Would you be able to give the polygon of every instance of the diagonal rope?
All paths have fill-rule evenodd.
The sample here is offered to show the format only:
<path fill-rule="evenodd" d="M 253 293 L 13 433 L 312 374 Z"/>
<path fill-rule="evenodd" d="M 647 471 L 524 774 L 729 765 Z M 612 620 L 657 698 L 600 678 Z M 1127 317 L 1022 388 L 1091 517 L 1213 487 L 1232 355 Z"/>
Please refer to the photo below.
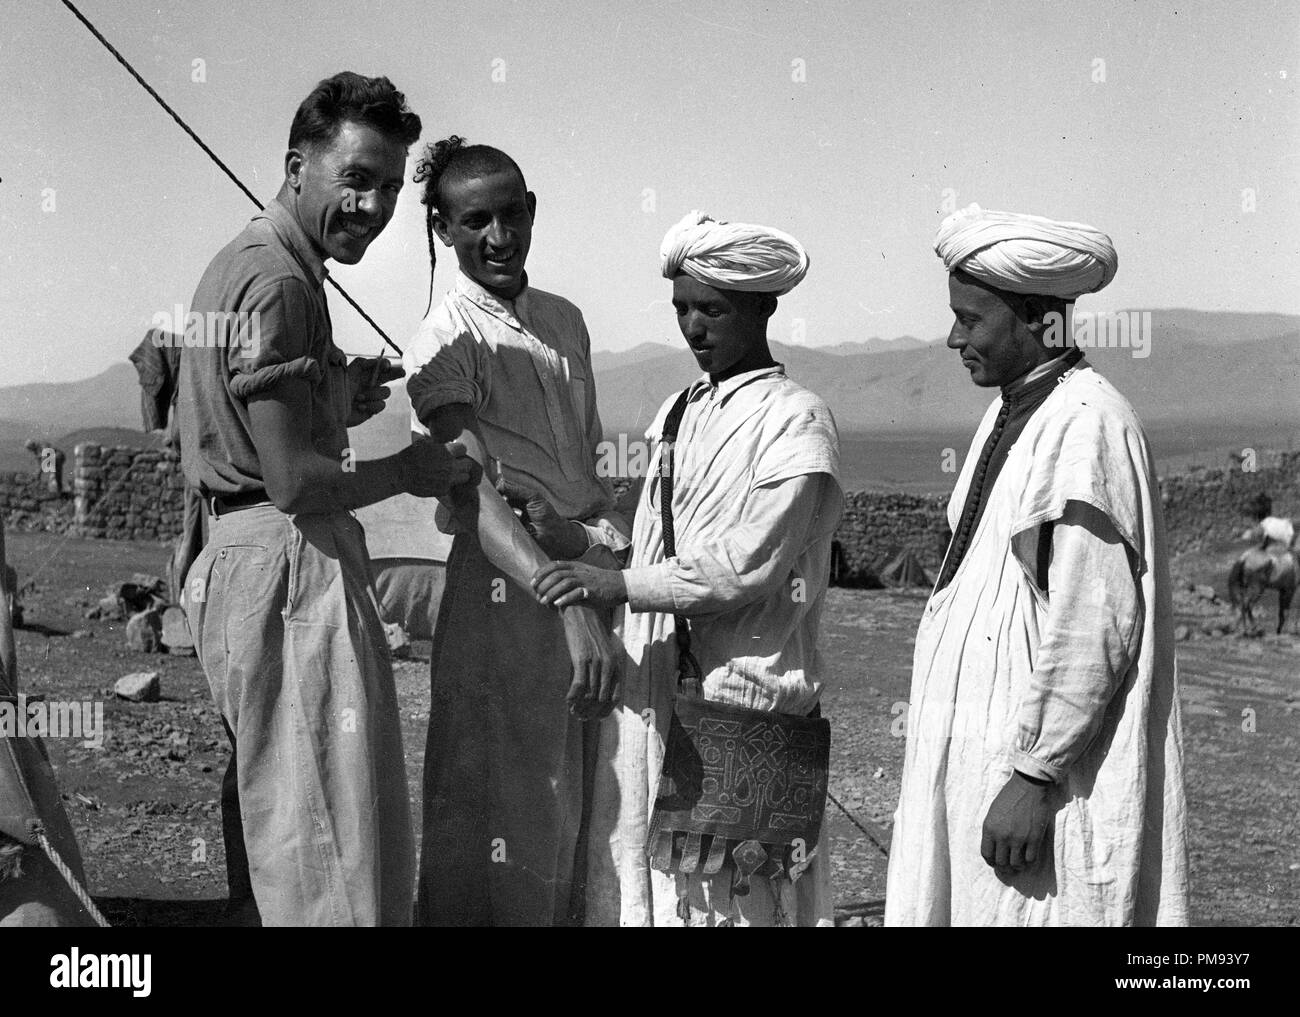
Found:
<path fill-rule="evenodd" d="M 218 156 L 135 69 L 130 63 L 79 10 L 70 0 L 60 0 L 63 4 L 93 35 L 181 128 L 255 205 L 259 210 L 263 210 L 265 206 Z M 380 336 L 400 357 L 403 351 L 348 293 L 331 277 L 326 276 L 327 280 L 347 302 Z"/>
<path fill-rule="evenodd" d="M 881 839 L 888 839 L 878 827 L 875 834 L 863 823 L 867 821 L 861 821 L 827 789 L 828 799 L 839 808 L 844 814 L 882 853 L 885 857 L 889 857 L 889 849 L 881 843 Z"/>
<path fill-rule="evenodd" d="M 48 838 L 43 829 L 38 829 L 35 833 L 39 845 L 78 899 L 82 906 L 99 927 L 110 927 L 110 924 L 95 904 L 87 891 L 64 861 Z"/>

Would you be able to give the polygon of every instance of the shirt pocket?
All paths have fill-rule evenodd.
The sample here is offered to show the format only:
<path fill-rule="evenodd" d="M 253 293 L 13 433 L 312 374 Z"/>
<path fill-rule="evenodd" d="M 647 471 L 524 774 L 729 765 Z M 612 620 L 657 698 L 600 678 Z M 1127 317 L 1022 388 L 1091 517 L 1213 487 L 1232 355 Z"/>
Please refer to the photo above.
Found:
<path fill-rule="evenodd" d="M 325 352 L 322 375 L 321 390 L 322 398 L 340 427 L 345 427 L 351 411 L 351 399 L 349 390 L 347 368 L 347 359 L 344 353 L 331 345 Z"/>

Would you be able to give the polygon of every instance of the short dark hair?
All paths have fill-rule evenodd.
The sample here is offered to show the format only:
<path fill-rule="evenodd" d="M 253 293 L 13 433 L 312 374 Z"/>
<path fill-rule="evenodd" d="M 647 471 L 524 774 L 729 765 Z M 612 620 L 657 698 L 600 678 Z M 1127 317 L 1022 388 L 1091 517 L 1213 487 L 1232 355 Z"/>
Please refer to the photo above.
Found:
<path fill-rule="evenodd" d="M 431 265 L 429 303 L 431 307 L 437 252 L 434 235 L 434 213 L 444 213 L 442 186 L 447 180 L 459 180 L 485 176 L 500 172 L 512 171 L 518 175 L 522 187 L 527 192 L 527 185 L 522 171 L 514 159 L 500 149 L 480 144 L 470 146 L 462 136 L 452 135 L 447 138 L 428 144 L 416 167 L 413 183 L 423 184 L 420 201 L 426 206 L 426 232 Z"/>
<path fill-rule="evenodd" d="M 406 106 L 405 96 L 385 77 L 367 77 L 346 70 L 319 82 L 298 108 L 291 127 L 288 148 L 294 149 L 331 144 L 344 122 L 352 122 L 367 125 L 388 137 L 398 140 L 408 148 L 418 140 L 422 127 L 420 118 Z"/>

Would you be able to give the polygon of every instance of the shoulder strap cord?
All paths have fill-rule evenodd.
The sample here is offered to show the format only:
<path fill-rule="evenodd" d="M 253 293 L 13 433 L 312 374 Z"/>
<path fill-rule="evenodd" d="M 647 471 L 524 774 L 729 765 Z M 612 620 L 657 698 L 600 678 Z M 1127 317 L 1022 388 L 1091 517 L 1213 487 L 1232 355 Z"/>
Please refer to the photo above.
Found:
<path fill-rule="evenodd" d="M 661 439 L 659 479 L 663 546 L 665 560 L 676 555 L 672 502 L 674 486 L 674 447 L 690 390 L 689 386 L 679 394 L 664 423 Z M 689 689 L 699 695 L 703 694 L 701 669 L 690 648 L 690 626 L 687 617 L 674 614 L 675 636 L 678 653 L 678 689 Z"/>

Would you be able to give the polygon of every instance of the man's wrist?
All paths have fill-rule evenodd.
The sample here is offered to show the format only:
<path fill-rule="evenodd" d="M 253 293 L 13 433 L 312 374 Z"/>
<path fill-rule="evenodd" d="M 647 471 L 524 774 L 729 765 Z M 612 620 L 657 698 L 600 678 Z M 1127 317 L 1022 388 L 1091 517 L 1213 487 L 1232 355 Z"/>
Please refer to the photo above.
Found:
<path fill-rule="evenodd" d="M 568 557 L 575 559 L 581 557 L 591 545 L 589 534 L 581 522 L 577 520 L 568 520 L 569 540 L 566 550 Z"/>
<path fill-rule="evenodd" d="M 406 493 L 410 491 L 412 486 L 410 445 L 400 450 L 391 457 L 392 481 L 399 493 Z"/>

